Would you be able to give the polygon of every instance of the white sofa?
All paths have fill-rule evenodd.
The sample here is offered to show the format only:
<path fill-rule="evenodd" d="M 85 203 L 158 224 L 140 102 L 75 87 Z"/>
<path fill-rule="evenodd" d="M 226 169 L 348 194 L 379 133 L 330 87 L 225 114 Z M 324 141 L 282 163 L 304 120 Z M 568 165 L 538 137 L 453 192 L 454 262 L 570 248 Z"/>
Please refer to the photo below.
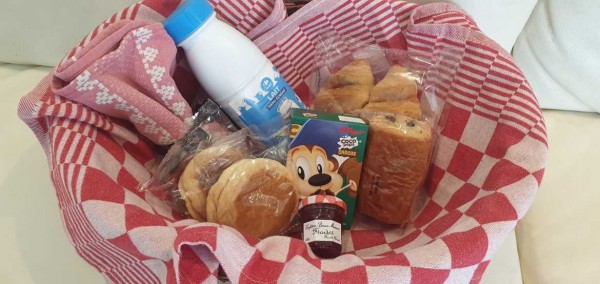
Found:
<path fill-rule="evenodd" d="M 485 273 L 482 283 L 597 283 L 599 278 L 600 247 L 596 240 L 600 234 L 600 172 L 596 161 L 600 161 L 600 148 L 595 146 L 600 138 L 600 96 L 594 96 L 600 81 L 594 72 L 600 65 L 600 54 L 590 49 L 597 49 L 599 39 L 592 28 L 576 29 L 593 18 L 600 5 L 600 1 L 590 0 L 572 1 L 550 0 L 489 0 L 484 3 L 474 0 L 454 0 L 472 14 L 483 30 L 507 49 L 512 49 L 518 64 L 529 79 L 544 108 L 586 111 L 544 110 L 549 139 L 550 153 L 545 176 L 539 193 L 530 211 L 500 248 Z M 102 276 L 78 256 L 64 232 L 42 149 L 31 132 L 16 116 L 17 101 L 29 91 L 51 70 L 50 66 L 56 64 L 65 52 L 94 26 L 112 13 L 134 1 L 69 0 L 35 1 L 4 0 L 0 15 L 0 38 L 3 42 L 0 46 L 0 156 L 4 158 L 0 164 L 0 235 L 3 239 L 0 243 L 0 283 L 103 283 Z M 414 2 L 435 2 L 431 0 L 415 0 Z"/>

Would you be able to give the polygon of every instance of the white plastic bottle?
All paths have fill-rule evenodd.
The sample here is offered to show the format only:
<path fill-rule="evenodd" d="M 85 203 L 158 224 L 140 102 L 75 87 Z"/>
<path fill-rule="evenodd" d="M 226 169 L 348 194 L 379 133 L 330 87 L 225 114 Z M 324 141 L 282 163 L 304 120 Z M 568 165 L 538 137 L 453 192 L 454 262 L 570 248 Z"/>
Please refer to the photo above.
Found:
<path fill-rule="evenodd" d="M 177 45 L 183 48 L 189 63 L 195 75 L 209 95 L 232 119 L 240 127 L 247 126 L 256 133 L 264 137 L 270 137 L 282 128 L 291 108 L 306 108 L 302 102 L 268 59 L 247 37 L 229 25 L 218 20 L 213 9 L 206 0 L 187 0 L 180 5 L 163 23 L 166 30 L 174 40 Z"/>

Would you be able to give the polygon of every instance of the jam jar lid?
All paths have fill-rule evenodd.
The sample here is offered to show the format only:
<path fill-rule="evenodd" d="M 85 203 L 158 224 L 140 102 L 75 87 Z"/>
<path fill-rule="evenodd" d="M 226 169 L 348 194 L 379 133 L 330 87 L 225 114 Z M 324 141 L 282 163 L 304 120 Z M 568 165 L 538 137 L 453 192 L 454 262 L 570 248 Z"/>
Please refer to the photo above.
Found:
<path fill-rule="evenodd" d="M 337 206 L 342 208 L 344 212 L 344 216 L 345 215 L 347 210 L 346 203 L 341 199 L 335 196 L 329 195 L 325 195 L 317 194 L 319 195 L 314 195 L 306 197 L 300 201 L 299 206 L 299 210 L 308 205 L 315 204 L 320 204 L 329 203 Z"/>

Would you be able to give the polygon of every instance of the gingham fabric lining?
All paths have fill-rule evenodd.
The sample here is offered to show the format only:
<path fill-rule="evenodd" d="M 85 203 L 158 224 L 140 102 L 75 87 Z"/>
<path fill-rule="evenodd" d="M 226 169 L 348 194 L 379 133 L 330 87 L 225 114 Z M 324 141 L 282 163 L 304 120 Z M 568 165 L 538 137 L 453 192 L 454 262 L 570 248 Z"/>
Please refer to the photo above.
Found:
<path fill-rule="evenodd" d="M 284 237 L 272 237 L 261 241 L 245 236 L 230 228 L 191 220 L 180 220 L 167 205 L 150 194 L 137 192 L 136 186 L 150 176 L 146 168 L 153 163 L 153 147 L 127 124 L 55 95 L 50 90 L 50 74 L 19 104 L 19 114 L 35 133 L 46 152 L 65 227 L 77 252 L 109 280 L 116 283 L 183 283 L 216 282 L 220 265 L 233 283 L 309 283 L 316 282 L 435 283 L 478 282 L 498 246 L 527 210 L 542 179 L 547 150 L 546 134 L 541 112 L 531 89 L 508 54 L 478 30 L 473 20 L 456 7 L 446 4 L 418 6 L 400 1 L 329 1 L 314 1 L 277 26 L 262 26 L 255 41 L 303 98 L 309 96 L 306 79 L 313 70 L 314 42 L 319 32 L 325 30 L 390 47 L 407 49 L 410 53 L 434 60 L 442 59 L 434 77 L 438 99 L 445 104 L 442 114 L 444 124 L 425 189 L 427 196 L 424 207 L 408 227 L 400 228 L 371 223 L 366 218 L 358 217 L 352 230 L 344 233 L 344 255 L 334 260 L 319 260 L 301 240 Z M 278 1 L 225 0 L 213 2 L 222 18 L 246 34 L 269 17 L 274 23 L 282 19 L 283 4 Z M 134 5 L 107 20 L 82 41 L 60 64 L 65 64 L 77 56 L 78 50 L 109 25 L 123 18 L 158 21 L 176 7 L 175 2 L 155 0 Z"/>

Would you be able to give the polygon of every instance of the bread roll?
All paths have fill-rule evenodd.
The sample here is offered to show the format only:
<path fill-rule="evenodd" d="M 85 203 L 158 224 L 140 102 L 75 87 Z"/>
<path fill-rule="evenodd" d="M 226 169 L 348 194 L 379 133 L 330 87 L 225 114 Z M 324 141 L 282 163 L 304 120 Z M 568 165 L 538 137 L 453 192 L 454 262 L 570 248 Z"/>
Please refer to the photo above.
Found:
<path fill-rule="evenodd" d="M 295 191 L 291 174 L 285 166 L 273 160 L 265 159 L 245 159 L 235 163 L 224 171 L 217 182 L 211 187 L 208 197 L 207 211 L 208 221 L 230 226 L 257 238 L 262 238 L 279 233 L 288 225 L 298 205 L 298 198 Z"/>
<path fill-rule="evenodd" d="M 388 71 L 385 77 L 373 87 L 370 98 L 370 102 L 385 102 L 405 100 L 417 96 L 417 85 L 416 81 L 406 67 L 399 65 L 393 65 Z"/>
<path fill-rule="evenodd" d="M 369 94 L 371 87 L 367 86 L 354 85 L 332 89 L 322 89 L 317 96 L 314 106 L 316 110 L 340 113 L 352 113 L 353 111 L 360 110 L 369 100 Z"/>
<path fill-rule="evenodd" d="M 365 60 L 355 60 L 344 67 L 330 77 L 326 88 L 320 90 L 315 100 L 313 108 L 322 111 L 338 113 L 352 113 L 360 110 L 369 101 L 370 93 L 374 83 L 374 78 L 370 64 Z"/>
<path fill-rule="evenodd" d="M 342 106 L 338 102 L 329 89 L 322 89 L 319 93 L 314 102 L 313 108 L 317 110 L 322 111 L 336 113 L 344 113 Z"/>
<path fill-rule="evenodd" d="M 373 87 L 374 83 L 374 79 L 371 66 L 368 61 L 364 60 L 355 60 L 345 66 L 337 72 L 332 75 L 329 79 L 327 87 L 329 89 L 355 85 L 360 86 L 364 86 Z"/>
<path fill-rule="evenodd" d="M 245 157 L 245 151 L 239 147 L 229 144 L 220 144 L 208 148 L 198 153 L 188 164 L 184 170 L 179 180 L 178 188 L 182 198 L 185 201 L 186 207 L 192 218 L 202 222 L 207 220 L 206 208 L 208 192 L 211 187 L 217 180 L 222 172 L 229 166 Z"/>
<path fill-rule="evenodd" d="M 358 208 L 359 212 L 383 222 L 391 224 L 402 224 L 409 221 L 411 208 L 414 199 L 425 180 L 433 145 L 432 140 L 432 129 L 428 124 L 406 116 L 375 113 L 366 118 L 369 122 L 369 140 L 367 146 L 367 155 L 363 167 L 361 181 L 358 192 Z"/>

